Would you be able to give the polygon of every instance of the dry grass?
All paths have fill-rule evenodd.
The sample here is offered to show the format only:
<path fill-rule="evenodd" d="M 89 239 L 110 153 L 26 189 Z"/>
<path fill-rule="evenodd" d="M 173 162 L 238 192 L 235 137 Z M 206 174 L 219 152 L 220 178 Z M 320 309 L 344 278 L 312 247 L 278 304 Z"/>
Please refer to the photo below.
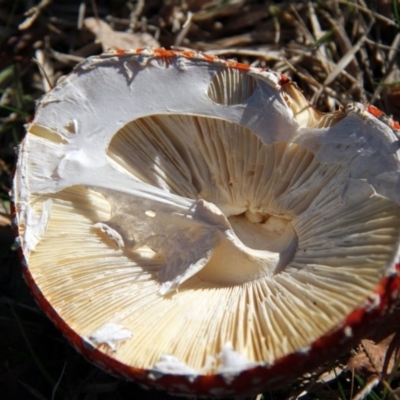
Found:
<path fill-rule="evenodd" d="M 13 240 L 10 227 L 8 194 L 14 161 L 14 148 L 23 137 L 24 127 L 34 113 L 34 101 L 52 87 L 60 76 L 69 72 L 74 65 L 85 57 L 100 53 L 104 47 L 141 46 L 159 43 L 163 47 L 190 48 L 277 70 L 294 79 L 316 107 L 323 111 L 331 111 L 351 101 L 370 102 L 400 121 L 400 78 L 399 59 L 400 37 L 400 6 L 397 0 L 344 0 L 322 1 L 167 0 L 52 0 L 2 0 L 0 4 L 0 199 L 0 341 L 0 378 L 1 398 L 5 400 L 24 399 L 173 399 L 164 393 L 143 391 L 134 384 L 117 380 L 85 362 L 64 340 L 37 308 L 20 277 L 17 258 L 11 246 Z M 372 378 L 361 369 L 356 374 L 345 368 L 351 355 L 344 355 L 340 360 L 300 379 L 281 390 L 260 395 L 257 399 L 362 399 L 363 393 L 371 399 L 400 399 L 398 364 L 384 376 L 378 373 Z M 103 35 L 97 30 L 99 19 L 109 24 L 111 34 Z M 398 331 L 398 323 L 392 321 L 391 332 Z M 360 354 L 362 348 L 352 351 Z"/>

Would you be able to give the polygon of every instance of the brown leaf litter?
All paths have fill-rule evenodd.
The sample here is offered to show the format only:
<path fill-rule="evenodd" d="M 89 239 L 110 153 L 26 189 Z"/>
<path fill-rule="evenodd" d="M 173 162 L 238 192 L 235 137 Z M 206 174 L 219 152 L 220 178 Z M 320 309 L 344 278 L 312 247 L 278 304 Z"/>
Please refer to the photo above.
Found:
<path fill-rule="evenodd" d="M 160 43 L 151 35 L 145 32 L 132 33 L 124 32 L 120 32 L 113 30 L 111 26 L 104 21 L 93 17 L 84 19 L 84 26 L 96 36 L 96 40 L 100 42 L 104 51 L 122 49 L 124 50 L 145 47 L 151 47 L 153 48 L 160 47 Z"/>

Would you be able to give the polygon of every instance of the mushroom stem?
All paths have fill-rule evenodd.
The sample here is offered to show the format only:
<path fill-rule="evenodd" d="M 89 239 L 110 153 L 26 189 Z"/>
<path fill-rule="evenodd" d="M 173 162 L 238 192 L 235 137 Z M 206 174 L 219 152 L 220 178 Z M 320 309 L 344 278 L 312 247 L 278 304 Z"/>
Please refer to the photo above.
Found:
<path fill-rule="evenodd" d="M 294 256 L 298 242 L 298 238 L 290 220 L 280 217 L 248 210 L 240 215 L 232 215 L 227 218 L 231 226 L 230 230 L 226 232 L 227 240 L 222 241 L 216 249 L 208 262 L 198 274 L 200 279 L 221 284 L 239 284 L 275 274 L 281 272 Z"/>

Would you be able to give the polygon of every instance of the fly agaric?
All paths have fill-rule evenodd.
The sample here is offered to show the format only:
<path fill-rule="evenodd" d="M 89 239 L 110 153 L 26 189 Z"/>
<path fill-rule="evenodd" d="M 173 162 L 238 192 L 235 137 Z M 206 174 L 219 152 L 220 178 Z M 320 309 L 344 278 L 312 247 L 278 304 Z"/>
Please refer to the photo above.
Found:
<path fill-rule="evenodd" d="M 332 114 L 321 114 L 310 106 L 294 83 L 281 74 L 198 53 L 142 49 L 128 52 L 118 51 L 87 59 L 45 95 L 21 145 L 14 183 L 15 222 L 21 247 L 24 275 L 40 306 L 75 347 L 89 360 L 115 375 L 132 379 L 144 385 L 186 395 L 223 396 L 255 393 L 284 383 L 349 348 L 371 325 L 391 309 L 399 293 L 400 186 L 398 124 L 372 107 L 354 103 Z"/>

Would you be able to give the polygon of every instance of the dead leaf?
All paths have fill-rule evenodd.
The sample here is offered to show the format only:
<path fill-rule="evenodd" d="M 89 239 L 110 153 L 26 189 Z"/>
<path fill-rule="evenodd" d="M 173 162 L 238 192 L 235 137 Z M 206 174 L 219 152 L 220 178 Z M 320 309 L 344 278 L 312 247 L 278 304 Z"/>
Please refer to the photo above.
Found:
<path fill-rule="evenodd" d="M 160 47 L 160 45 L 154 37 L 147 33 L 132 33 L 114 31 L 105 21 L 94 18 L 86 18 L 84 21 L 84 26 L 95 35 L 97 40 L 102 44 L 103 51 L 120 49 L 124 50 L 145 47 Z"/>
<path fill-rule="evenodd" d="M 400 359 L 400 332 L 398 329 L 398 320 L 400 314 L 400 310 L 398 307 L 393 313 L 383 320 L 378 329 L 370 338 L 362 340 L 360 344 L 356 355 L 352 356 L 348 361 L 347 365 L 347 369 L 352 371 L 353 375 L 361 377 L 365 383 L 364 386 L 357 395 L 353 397 L 353 400 L 363 399 L 371 392 L 373 388 L 386 379 L 393 371 Z"/>
<path fill-rule="evenodd" d="M 385 316 L 371 333 L 370 335 L 362 340 L 357 350 L 357 353 L 348 360 L 346 369 L 351 371 L 353 375 L 361 378 L 364 382 L 363 388 L 351 399 L 356 400 L 360 400 L 365 398 L 372 390 L 376 386 L 392 374 L 394 369 L 398 364 L 400 360 L 400 332 L 399 328 L 400 308 L 398 305 L 393 311 Z"/>
<path fill-rule="evenodd" d="M 393 333 L 379 342 L 374 342 L 373 340 L 367 339 L 362 340 L 357 354 L 348 360 L 348 368 L 354 371 L 354 373 L 361 376 L 367 382 L 376 377 L 383 378 L 390 374 L 400 356 L 400 333 Z"/>

